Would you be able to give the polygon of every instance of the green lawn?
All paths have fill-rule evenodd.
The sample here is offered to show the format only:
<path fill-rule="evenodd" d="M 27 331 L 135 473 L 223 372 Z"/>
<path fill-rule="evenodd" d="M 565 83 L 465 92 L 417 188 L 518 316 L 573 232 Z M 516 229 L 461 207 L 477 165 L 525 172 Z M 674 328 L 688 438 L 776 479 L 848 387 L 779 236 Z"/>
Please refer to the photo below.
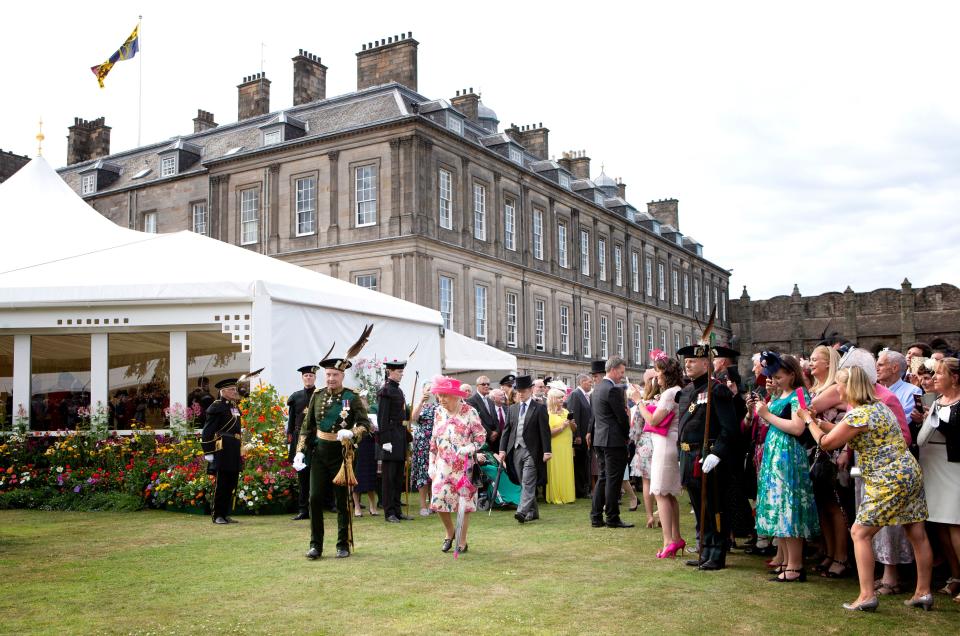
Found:
<path fill-rule="evenodd" d="M 468 552 L 457 561 L 438 550 L 443 531 L 436 517 L 394 525 L 366 516 L 355 524 L 356 552 L 350 559 L 334 559 L 330 531 L 335 516 L 327 514 L 328 532 L 324 558 L 313 563 L 304 558 L 309 536 L 308 522 L 292 522 L 287 516 L 241 517 L 239 525 L 215 526 L 205 517 L 155 511 L 119 514 L 0 511 L 0 633 L 48 633 L 199 634 L 203 633 L 338 634 L 580 634 L 637 633 L 836 634 L 960 634 L 960 606 L 938 594 L 934 613 L 926 613 L 902 607 L 903 596 L 883 598 L 877 614 L 848 614 L 839 605 L 856 597 L 855 582 L 816 580 L 803 584 L 784 585 L 768 582 L 761 559 L 734 554 L 723 572 L 698 572 L 676 560 L 658 561 L 659 529 L 591 529 L 585 500 L 569 507 L 542 506 L 542 521 L 520 527 L 508 511 L 474 515 Z M 692 541 L 692 515 L 684 514 L 685 537 Z M 627 513 L 625 519 L 639 522 L 643 513 Z"/>

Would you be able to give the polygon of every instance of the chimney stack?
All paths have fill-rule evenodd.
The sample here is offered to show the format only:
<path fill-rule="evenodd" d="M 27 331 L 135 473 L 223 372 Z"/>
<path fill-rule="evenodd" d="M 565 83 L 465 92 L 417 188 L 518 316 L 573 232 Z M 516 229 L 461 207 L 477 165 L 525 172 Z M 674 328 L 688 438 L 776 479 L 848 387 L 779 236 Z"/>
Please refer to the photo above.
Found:
<path fill-rule="evenodd" d="M 548 137 L 549 129 L 544 128 L 541 122 L 539 124 L 526 126 L 522 131 L 522 144 L 528 152 L 541 160 L 546 160 L 549 158 L 548 147 Z"/>
<path fill-rule="evenodd" d="M 357 53 L 357 91 L 395 81 L 415 91 L 417 90 L 417 52 L 418 42 L 412 38 L 412 31 L 408 33 L 394 36 L 363 45 L 361 51 Z"/>
<path fill-rule="evenodd" d="M 238 87 L 238 122 L 268 113 L 269 109 L 270 80 L 267 79 L 264 73 L 256 73 L 252 75 L 244 77 L 243 82 Z"/>
<path fill-rule="evenodd" d="M 294 106 L 325 99 L 326 95 L 326 77 L 327 67 L 322 64 L 320 58 L 300 48 L 298 56 L 292 58 L 294 65 L 294 85 L 293 102 Z"/>
<path fill-rule="evenodd" d="M 469 90 L 465 89 L 462 92 L 458 90 L 455 97 L 450 99 L 452 106 L 461 112 L 471 121 L 477 123 L 478 121 L 478 108 L 480 99 L 478 95 L 474 93 L 472 86 Z"/>
<path fill-rule="evenodd" d="M 105 125 L 105 118 L 101 117 L 91 121 L 75 118 L 75 124 L 68 128 L 68 152 L 67 163 L 70 165 L 110 155 L 110 127 Z"/>
<path fill-rule="evenodd" d="M 214 116 L 212 113 L 199 109 L 198 110 L 197 117 L 193 119 L 194 125 L 194 133 L 197 133 L 217 127 L 218 125 L 214 120 Z"/>
<path fill-rule="evenodd" d="M 663 225 L 670 225 L 675 229 L 679 230 L 678 207 L 678 199 L 663 199 L 665 200 L 652 201 L 648 203 L 648 213 Z"/>
<path fill-rule="evenodd" d="M 623 183 L 621 178 L 617 178 L 617 185 L 618 195 L 621 199 L 626 200 L 626 196 L 625 193 L 626 189 L 626 185 Z"/>
<path fill-rule="evenodd" d="M 584 149 L 579 151 L 568 151 L 563 153 L 563 158 L 558 163 L 572 173 L 574 179 L 590 179 L 590 159 L 586 154 Z"/>

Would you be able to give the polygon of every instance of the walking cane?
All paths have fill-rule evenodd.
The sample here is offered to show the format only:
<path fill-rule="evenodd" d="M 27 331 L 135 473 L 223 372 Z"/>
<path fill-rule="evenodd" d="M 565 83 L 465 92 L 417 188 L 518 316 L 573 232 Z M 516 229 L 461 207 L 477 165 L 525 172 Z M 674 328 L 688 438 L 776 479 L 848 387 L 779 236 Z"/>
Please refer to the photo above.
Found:
<path fill-rule="evenodd" d="M 496 503 L 498 494 L 498 487 L 505 463 L 495 453 L 494 457 L 497 459 L 498 467 L 493 489 L 493 494 L 489 509 L 488 510 L 488 516 L 491 516 L 493 508 Z"/>

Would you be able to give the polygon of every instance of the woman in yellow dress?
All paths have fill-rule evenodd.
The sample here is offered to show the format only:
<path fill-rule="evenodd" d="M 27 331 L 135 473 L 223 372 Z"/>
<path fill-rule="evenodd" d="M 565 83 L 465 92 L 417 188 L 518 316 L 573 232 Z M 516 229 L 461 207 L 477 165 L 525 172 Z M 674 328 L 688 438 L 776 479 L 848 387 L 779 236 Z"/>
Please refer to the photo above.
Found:
<path fill-rule="evenodd" d="M 551 434 L 552 457 L 547 464 L 546 502 L 554 504 L 575 503 L 575 490 L 573 459 L 573 432 L 576 427 L 574 420 L 569 418 L 568 411 L 561 406 L 565 395 L 564 391 L 555 388 L 548 391 L 547 404 Z"/>

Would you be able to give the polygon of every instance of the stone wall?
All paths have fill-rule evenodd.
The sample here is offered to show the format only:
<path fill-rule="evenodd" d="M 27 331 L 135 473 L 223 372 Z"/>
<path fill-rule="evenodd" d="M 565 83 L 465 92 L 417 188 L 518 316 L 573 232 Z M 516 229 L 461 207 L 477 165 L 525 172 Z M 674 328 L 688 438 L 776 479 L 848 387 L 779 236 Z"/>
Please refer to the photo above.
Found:
<path fill-rule="evenodd" d="M 802 296 L 796 284 L 790 296 L 778 296 L 765 300 L 751 300 L 745 287 L 739 300 L 730 302 L 732 332 L 739 338 L 739 350 L 748 355 L 764 349 L 775 348 L 783 352 L 809 354 L 825 334 L 835 333 L 865 348 L 876 351 L 885 346 L 902 351 L 916 341 L 930 342 L 937 338 L 945 340 L 952 351 L 960 346 L 960 289 L 947 283 L 916 289 L 905 278 L 899 290 L 886 288 L 860 293 L 855 292 L 848 286 L 844 292 L 832 292 L 810 297 Z"/>

